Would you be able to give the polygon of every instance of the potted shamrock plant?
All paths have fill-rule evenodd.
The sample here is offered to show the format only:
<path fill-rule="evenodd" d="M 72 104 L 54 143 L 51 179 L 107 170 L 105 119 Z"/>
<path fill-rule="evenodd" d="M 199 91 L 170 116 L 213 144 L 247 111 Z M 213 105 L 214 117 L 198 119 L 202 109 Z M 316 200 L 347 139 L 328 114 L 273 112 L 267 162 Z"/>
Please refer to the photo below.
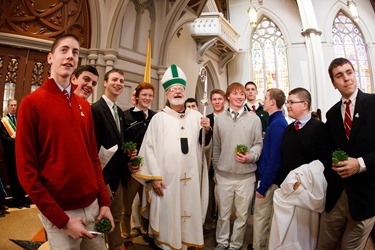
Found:
<path fill-rule="evenodd" d="M 338 162 L 344 161 L 348 159 L 348 156 L 346 152 L 342 150 L 339 149 L 332 152 L 332 162 L 335 166 Z"/>
<path fill-rule="evenodd" d="M 248 147 L 246 145 L 240 144 L 238 145 L 236 145 L 235 150 L 236 153 L 246 154 L 248 151 Z"/>
<path fill-rule="evenodd" d="M 126 141 L 128 142 L 123 142 L 122 147 L 121 147 L 124 152 L 128 155 L 130 155 L 132 151 L 136 150 L 137 144 L 135 142 L 131 141 Z"/>
<path fill-rule="evenodd" d="M 111 230 L 112 226 L 109 220 L 105 217 L 104 217 L 96 223 L 96 229 L 98 232 L 107 233 Z"/>
<path fill-rule="evenodd" d="M 135 158 L 131 160 L 131 162 L 133 166 L 133 168 L 140 168 L 138 167 L 142 166 L 143 162 L 143 158 L 140 156 L 136 156 Z"/>

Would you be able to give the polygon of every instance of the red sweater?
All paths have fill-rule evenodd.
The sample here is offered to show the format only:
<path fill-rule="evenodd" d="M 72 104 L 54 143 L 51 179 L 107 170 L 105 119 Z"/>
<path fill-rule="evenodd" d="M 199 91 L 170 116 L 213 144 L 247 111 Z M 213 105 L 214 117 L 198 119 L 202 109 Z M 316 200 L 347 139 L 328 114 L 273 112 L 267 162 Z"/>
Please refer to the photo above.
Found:
<path fill-rule="evenodd" d="M 87 207 L 98 197 L 99 206 L 109 206 L 110 202 L 104 182 L 96 144 L 92 115 L 89 103 L 72 93 L 69 101 L 63 94 L 53 79 L 47 79 L 42 86 L 22 100 L 19 108 L 17 124 L 16 149 L 16 162 L 19 179 L 26 192 L 42 213 L 57 227 L 61 228 L 70 220 L 64 210 L 69 210 Z"/>

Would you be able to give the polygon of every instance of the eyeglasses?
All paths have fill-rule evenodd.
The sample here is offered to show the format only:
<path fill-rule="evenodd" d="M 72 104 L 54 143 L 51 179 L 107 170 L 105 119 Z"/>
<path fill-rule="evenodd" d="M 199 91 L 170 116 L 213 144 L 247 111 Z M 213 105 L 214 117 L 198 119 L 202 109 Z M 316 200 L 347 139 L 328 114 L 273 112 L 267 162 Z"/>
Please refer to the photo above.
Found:
<path fill-rule="evenodd" d="M 173 92 L 183 92 L 186 90 L 183 88 L 176 87 L 172 87 L 168 89 L 168 91 Z"/>
<path fill-rule="evenodd" d="M 302 103 L 306 101 L 288 101 L 284 104 L 287 105 L 292 105 L 296 103 Z"/>

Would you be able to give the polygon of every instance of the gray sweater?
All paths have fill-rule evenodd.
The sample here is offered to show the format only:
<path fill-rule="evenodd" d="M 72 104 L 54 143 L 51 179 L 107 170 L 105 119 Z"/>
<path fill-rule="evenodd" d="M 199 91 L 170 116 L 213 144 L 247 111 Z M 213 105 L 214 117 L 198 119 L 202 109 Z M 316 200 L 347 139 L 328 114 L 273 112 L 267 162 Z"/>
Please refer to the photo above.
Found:
<path fill-rule="evenodd" d="M 239 116 L 236 122 L 234 122 L 232 116 L 228 110 L 227 110 L 216 117 L 213 133 L 213 155 L 212 160 L 215 171 L 228 176 L 230 175 L 235 176 L 249 174 L 256 171 L 257 167 L 256 163 L 260 156 L 263 142 L 262 135 L 262 126 L 259 117 L 255 114 L 245 111 Z M 240 144 L 246 145 L 249 149 L 249 153 L 253 162 L 250 163 L 240 163 L 235 160 L 235 147 Z"/>

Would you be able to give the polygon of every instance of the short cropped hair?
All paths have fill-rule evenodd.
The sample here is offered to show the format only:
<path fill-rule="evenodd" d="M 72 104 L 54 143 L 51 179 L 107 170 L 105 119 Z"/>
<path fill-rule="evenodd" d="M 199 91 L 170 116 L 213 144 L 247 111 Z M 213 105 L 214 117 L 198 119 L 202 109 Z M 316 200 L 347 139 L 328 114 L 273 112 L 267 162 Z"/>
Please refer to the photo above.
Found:
<path fill-rule="evenodd" d="M 308 106 L 308 110 L 310 110 L 311 106 L 311 95 L 309 91 L 304 88 L 300 87 L 294 89 L 289 92 L 289 95 L 297 95 L 300 100 L 307 102 Z"/>
<path fill-rule="evenodd" d="M 17 100 L 13 98 L 9 98 L 11 99 L 8 99 L 7 106 L 9 106 L 12 101 L 16 101 L 17 103 Z"/>
<path fill-rule="evenodd" d="M 350 65 L 354 71 L 354 69 L 353 65 L 348 59 L 340 57 L 342 58 L 337 58 L 332 61 L 329 66 L 328 71 L 330 78 L 333 84 L 334 78 L 333 73 L 333 69 L 334 69 L 339 66 L 341 66 L 345 64 L 350 64 Z"/>
<path fill-rule="evenodd" d="M 104 81 L 108 81 L 109 77 L 110 74 L 116 72 L 123 76 L 124 76 L 124 72 L 120 70 L 116 69 L 111 69 L 113 70 L 109 70 L 108 73 L 107 71 L 104 77 Z"/>
<path fill-rule="evenodd" d="M 73 71 L 72 75 L 73 75 L 77 78 L 85 71 L 87 71 L 99 77 L 99 74 L 97 70 L 94 66 L 90 65 L 82 65 L 78 67 Z"/>
<path fill-rule="evenodd" d="M 214 94 L 220 94 L 225 100 L 226 96 L 226 95 L 224 91 L 220 89 L 213 89 L 210 93 L 210 99 L 211 101 Z"/>
<path fill-rule="evenodd" d="M 257 91 L 257 85 L 254 83 L 256 82 L 250 81 L 246 83 L 245 86 L 245 90 L 247 86 L 248 85 L 250 84 L 254 86 Z"/>
<path fill-rule="evenodd" d="M 267 92 L 269 92 L 270 99 L 272 99 L 276 101 L 276 105 L 278 109 L 281 109 L 284 104 L 285 104 L 286 98 L 285 94 L 281 89 L 276 88 L 272 88 L 267 90 Z"/>
<path fill-rule="evenodd" d="M 59 42 L 63 39 L 69 37 L 70 37 L 74 39 L 80 44 L 79 40 L 77 36 L 73 34 L 64 34 L 60 36 L 54 40 L 51 46 L 51 51 L 53 54 L 56 47 L 57 47 Z"/>
<path fill-rule="evenodd" d="M 198 103 L 196 99 L 191 97 L 189 98 L 187 98 L 184 103 L 184 107 L 186 108 L 186 103 L 189 102 L 190 103 L 191 102 L 195 102 L 195 103 L 198 108 Z"/>

